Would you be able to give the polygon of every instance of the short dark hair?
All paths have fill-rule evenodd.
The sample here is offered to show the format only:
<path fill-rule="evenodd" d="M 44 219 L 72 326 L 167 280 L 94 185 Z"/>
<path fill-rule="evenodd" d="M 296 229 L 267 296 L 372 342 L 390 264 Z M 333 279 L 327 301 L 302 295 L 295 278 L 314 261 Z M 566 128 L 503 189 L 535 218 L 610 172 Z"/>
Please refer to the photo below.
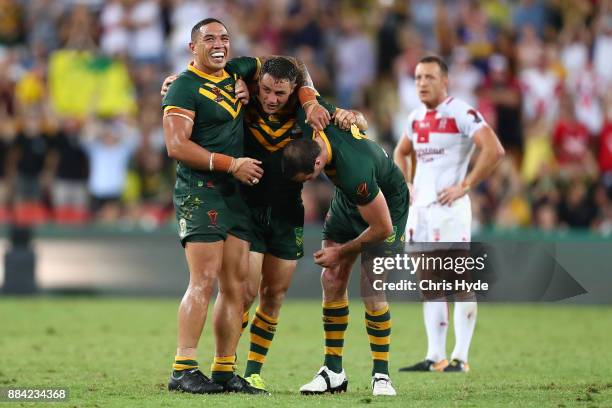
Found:
<path fill-rule="evenodd" d="M 438 65 L 443 75 L 448 75 L 448 67 L 444 60 L 440 57 L 436 55 L 429 55 L 420 59 L 419 63 L 434 63 Z"/>
<path fill-rule="evenodd" d="M 315 162 L 321 151 L 321 148 L 315 140 L 307 138 L 293 140 L 284 147 L 281 165 L 284 177 L 290 179 L 301 173 L 306 174 L 312 174 L 314 171 Z"/>
<path fill-rule="evenodd" d="M 200 21 L 194 25 L 191 31 L 191 42 L 195 42 L 197 35 L 197 34 L 201 27 L 202 27 L 211 23 L 215 23 L 215 22 L 220 24 L 227 28 L 224 23 L 217 19 L 213 18 L 207 18 Z"/>
<path fill-rule="evenodd" d="M 260 73 L 260 77 L 263 77 L 264 74 L 268 74 L 274 78 L 278 80 L 287 80 L 291 83 L 296 83 L 299 73 L 297 66 L 289 59 L 285 57 L 272 57 L 264 62 L 261 69 Z"/>

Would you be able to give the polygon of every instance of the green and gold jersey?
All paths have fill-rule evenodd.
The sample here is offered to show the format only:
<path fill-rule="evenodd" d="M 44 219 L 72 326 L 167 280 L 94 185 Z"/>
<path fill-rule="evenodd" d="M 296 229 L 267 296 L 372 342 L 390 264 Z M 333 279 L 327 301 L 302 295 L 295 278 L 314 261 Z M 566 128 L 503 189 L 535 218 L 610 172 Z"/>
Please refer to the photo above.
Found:
<path fill-rule="evenodd" d="M 381 190 L 385 196 L 390 210 L 396 205 L 394 198 L 405 189 L 405 183 L 402 173 L 385 151 L 375 142 L 367 139 L 354 124 L 350 131 L 342 130 L 332 122 L 320 135 L 324 140 L 328 153 L 328 162 L 325 168 L 325 173 L 353 205 L 365 205 L 371 202 Z M 306 135 L 314 136 L 314 130 L 304 122 L 305 114 L 303 110 L 299 109 L 297 120 Z M 406 197 L 398 197 L 398 203 L 403 201 Z"/>
<path fill-rule="evenodd" d="M 246 107 L 245 118 L 245 138 L 244 142 L 245 156 L 261 160 L 264 174 L 259 184 L 245 189 L 247 200 L 250 205 L 285 205 L 289 202 L 293 203 L 301 201 L 301 195 L 302 183 L 297 183 L 283 177 L 281 168 L 282 148 L 293 139 L 302 137 L 302 130 L 296 123 L 296 108 L 289 108 L 279 111 L 272 115 L 267 114 L 255 96 Z"/>
<path fill-rule="evenodd" d="M 241 157 L 243 153 L 243 108 L 241 102 L 237 100 L 234 91 L 235 83 L 238 78 L 243 78 L 248 81 L 254 79 L 258 74 L 260 62 L 257 58 L 239 57 L 229 61 L 220 77 L 209 75 L 197 69 L 191 64 L 178 77 L 172 84 L 162 102 L 162 106 L 165 110 L 176 107 L 196 112 L 191 136 L 191 140 L 211 152 L 220 153 L 235 157 Z M 191 174 L 198 178 L 212 176 L 209 172 L 192 169 L 179 162 L 177 168 L 177 179 L 188 182 Z M 228 179 L 228 175 L 217 174 L 212 178 L 221 179 Z"/>
<path fill-rule="evenodd" d="M 264 175 L 257 186 L 246 188 L 247 201 L 252 205 L 286 205 L 290 203 L 301 202 L 301 192 L 303 184 L 286 179 L 283 175 L 281 166 L 282 156 L 282 148 L 292 140 L 303 137 L 302 127 L 297 123 L 299 105 L 297 101 L 297 96 L 293 95 L 284 109 L 279 111 L 272 115 L 267 114 L 255 96 L 246 108 L 245 119 L 245 156 L 257 159 L 263 162 Z M 332 113 L 336 108 L 319 97 L 318 101 Z"/>

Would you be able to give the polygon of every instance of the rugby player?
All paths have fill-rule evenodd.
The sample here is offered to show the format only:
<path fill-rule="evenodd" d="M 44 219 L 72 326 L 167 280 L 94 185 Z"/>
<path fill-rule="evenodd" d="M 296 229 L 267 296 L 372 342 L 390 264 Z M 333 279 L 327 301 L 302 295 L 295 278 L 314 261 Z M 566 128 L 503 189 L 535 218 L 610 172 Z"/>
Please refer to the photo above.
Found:
<path fill-rule="evenodd" d="M 404 241 L 404 230 L 408 212 L 409 193 L 401 172 L 380 146 L 366 138 L 354 126 L 348 132 L 331 123 L 324 131 L 317 132 L 304 123 L 303 131 L 313 137 L 292 141 L 284 148 L 282 164 L 284 176 L 294 181 L 303 182 L 316 178 L 323 170 L 336 186 L 336 191 L 324 224 L 322 249 L 314 254 L 315 263 L 323 267 L 321 278 L 323 293 L 323 325 L 325 338 L 324 363 L 312 380 L 300 388 L 301 394 L 317 394 L 343 392 L 347 390 L 348 380 L 342 365 L 344 339 L 349 317 L 347 285 L 352 267 L 364 244 L 385 242 L 390 248 Z M 390 310 L 386 299 L 378 297 L 364 297 L 366 330 L 369 338 L 373 364 L 371 384 L 373 395 L 397 395 L 390 379 L 388 366 L 391 328 Z M 298 116 L 298 122 L 302 124 L 302 111 Z"/>
<path fill-rule="evenodd" d="M 263 173 L 258 160 L 242 157 L 243 139 L 242 103 L 235 91 L 236 80 L 240 77 L 250 80 L 257 77 L 260 61 L 255 58 L 239 58 L 227 61 L 230 49 L 230 40 L 225 26 L 217 19 L 205 19 L 194 26 L 190 46 L 194 59 L 186 71 L 177 77 L 172 87 L 164 89 L 164 129 L 168 154 L 178 162 L 174 201 L 179 227 L 179 235 L 185 250 L 190 272 L 190 282 L 178 312 L 178 344 L 173 373 L 169 382 L 169 389 L 195 393 L 232 392 L 258 393 L 263 391 L 249 385 L 243 378 L 234 374 L 236 346 L 240 335 L 244 301 L 243 288 L 247 273 L 250 229 L 249 212 L 239 191 L 236 179 L 248 185 L 257 185 Z M 197 344 L 206 318 L 207 308 L 215 281 L 219 282 L 219 292 L 213 313 L 216 348 L 212 371 L 212 381 L 199 370 L 196 358 Z M 313 126 L 323 127 L 329 119 L 329 113 L 314 100 L 314 92 L 301 95 Z"/>
<path fill-rule="evenodd" d="M 314 88 L 305 68 L 295 59 L 287 57 L 271 57 L 263 62 L 258 81 L 252 83 L 255 96 L 246 107 L 245 120 L 245 154 L 261 161 L 264 174 L 257 185 L 243 189 L 251 215 L 252 238 L 249 259 L 249 274 L 246 284 L 246 295 L 242 329 L 247 328 L 249 321 L 249 311 L 255 299 L 259 293 L 259 304 L 250 326 L 250 349 L 244 377 L 251 385 L 262 390 L 266 387 L 260 374 L 277 327 L 280 309 L 297 264 L 297 260 L 303 256 L 303 233 L 304 211 L 301 198 L 302 183 L 290 181 L 282 176 L 280 166 L 283 147 L 291 140 L 302 137 L 302 131 L 296 120 L 299 98 L 295 89 Z M 359 129 L 367 130 L 367 122 L 360 112 L 336 108 L 321 100 L 333 115 L 334 122 L 343 129 L 349 129 L 355 123 Z M 236 93 L 243 96 L 248 95 L 247 84 L 239 80 L 236 86 Z M 164 81 L 163 94 L 175 77 L 171 76 Z"/>
<path fill-rule="evenodd" d="M 411 191 L 411 202 L 407 228 L 409 240 L 415 242 L 469 242 L 471 238 L 471 210 L 468 192 L 491 173 L 504 154 L 504 150 L 495 133 L 487 124 L 480 113 L 463 101 L 448 96 L 448 68 L 444 61 L 436 56 L 426 56 L 417 64 L 415 76 L 418 95 L 423 105 L 410 114 L 409 127 L 394 151 L 394 161 L 402 171 Z M 449 364 L 446 358 L 446 338 L 448 323 L 448 309 L 445 297 L 426 300 L 423 304 L 425 326 L 428 340 L 428 349 L 424 360 L 408 367 L 401 368 L 400 371 L 428 371 L 469 372 L 468 351 L 476 323 L 477 307 L 475 294 L 459 293 L 455 296 L 454 325 L 456 342 Z M 466 175 L 471 156 L 476 146 L 480 153 L 471 171 Z M 412 186 L 411 158 L 416 155 L 416 170 Z M 435 249 L 430 255 L 448 254 L 447 249 Z"/>
<path fill-rule="evenodd" d="M 301 198 L 302 183 L 291 181 L 284 178 L 281 172 L 282 149 L 292 140 L 302 137 L 302 131 L 297 122 L 298 98 L 294 91 L 299 85 L 313 87 L 309 78 L 303 78 L 295 60 L 283 57 L 273 57 L 263 63 L 256 89 L 256 95 L 248 105 L 245 117 L 245 153 L 261 161 L 264 174 L 259 184 L 245 189 L 246 200 L 251 211 L 252 232 L 251 251 L 249 255 L 249 277 L 247 284 L 243 325 L 248 324 L 248 311 L 259 293 L 259 303 L 250 326 L 250 349 L 244 376 L 251 385 L 265 390 L 265 384 L 260 374 L 277 327 L 280 309 L 297 264 L 297 260 L 303 256 L 303 236 L 304 210 Z M 336 108 L 320 100 L 333 114 L 334 122 L 348 130 L 353 123 L 365 130 L 368 124 L 360 113 Z"/>
<path fill-rule="evenodd" d="M 190 47 L 195 59 L 176 80 L 163 100 L 164 113 L 163 126 L 168 155 L 178 161 L 177 176 L 173 198 L 179 227 L 179 236 L 184 247 L 190 274 L 189 284 L 178 310 L 178 343 L 173 371 L 168 384 L 168 389 L 196 393 L 209 393 L 229 391 L 254 393 L 258 391 L 234 373 L 236 347 L 240 334 L 240 317 L 242 313 L 242 282 L 245 278 L 248 252 L 249 223 L 244 202 L 239 192 L 237 180 L 250 184 L 257 183 L 263 172 L 257 160 L 242 157 L 242 104 L 232 93 L 237 76 L 256 77 L 259 61 L 250 57 L 227 61 L 230 50 L 230 38 L 224 25 L 216 19 L 205 19 L 193 26 Z M 211 380 L 198 369 L 197 346 L 206 317 L 209 300 L 216 281 L 220 290 L 213 313 L 216 346 Z"/>

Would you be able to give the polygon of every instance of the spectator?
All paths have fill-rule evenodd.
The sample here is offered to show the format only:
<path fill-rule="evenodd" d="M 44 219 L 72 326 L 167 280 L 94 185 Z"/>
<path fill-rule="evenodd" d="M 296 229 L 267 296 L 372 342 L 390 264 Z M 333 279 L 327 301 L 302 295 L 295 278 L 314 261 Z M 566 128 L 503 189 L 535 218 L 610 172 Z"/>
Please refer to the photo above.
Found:
<path fill-rule="evenodd" d="M 513 26 L 520 32 L 525 26 L 530 25 L 536 32 L 539 38 L 543 38 L 544 33 L 547 21 L 546 20 L 546 9 L 540 1 L 534 0 L 521 0 L 519 5 L 516 9 L 513 16 Z"/>
<path fill-rule="evenodd" d="M 102 222 L 114 222 L 118 220 L 121 214 L 121 198 L 125 185 L 129 160 L 138 146 L 139 141 L 137 136 L 126 122 L 118 118 L 101 121 L 96 121 L 90 124 L 84 135 L 83 145 L 89 159 L 89 177 L 88 186 L 91 197 L 91 209 L 96 219 Z"/>
<path fill-rule="evenodd" d="M 545 232 L 550 232 L 558 228 L 558 216 L 556 208 L 550 203 L 546 201 L 542 201 L 544 202 L 537 203 L 534 208 L 534 223 L 535 227 Z"/>
<path fill-rule="evenodd" d="M 175 0 L 170 16 L 171 26 L 171 30 L 168 42 L 168 62 L 172 72 L 182 72 L 192 59 L 192 55 L 186 45 L 190 42 L 191 36 L 191 28 L 204 16 L 211 15 L 207 6 L 204 2 L 196 0 Z"/>
<path fill-rule="evenodd" d="M 523 150 L 523 134 L 521 112 L 521 90 L 518 82 L 509 69 L 508 62 L 504 56 L 496 54 L 489 59 L 489 75 L 483 86 L 484 92 L 492 102 L 495 110 L 496 124 L 495 130 L 506 150 L 510 152 L 518 162 Z"/>
<path fill-rule="evenodd" d="M 597 210 L 588 194 L 587 185 L 579 178 L 575 178 L 570 185 L 564 200 L 561 201 L 559 209 L 559 217 L 561 222 L 567 226 L 573 228 L 589 228 L 597 215 Z"/>
<path fill-rule="evenodd" d="M 520 74 L 520 82 L 524 94 L 523 103 L 523 112 L 524 118 L 528 121 L 533 121 L 534 119 L 543 118 L 550 122 L 554 121 L 557 114 L 558 106 L 558 98 L 562 88 L 560 80 L 553 70 L 549 54 L 542 50 L 539 54 L 537 67 L 524 69 Z"/>
<path fill-rule="evenodd" d="M 14 132 L 11 119 L 3 116 L 0 120 L 0 223 L 6 222 L 9 218 L 9 200 L 12 178 L 9 160 L 9 154 Z"/>
<path fill-rule="evenodd" d="M 593 52 L 593 62 L 595 71 L 600 77 L 604 79 L 606 88 L 612 85 L 612 56 L 612 10 L 608 10 L 607 14 L 600 16 L 596 24 Z"/>
<path fill-rule="evenodd" d="M 603 123 L 602 95 L 606 88 L 601 86 L 604 82 L 596 74 L 591 63 L 587 61 L 587 65 L 581 70 L 580 74 L 575 76 L 573 80 L 568 87 L 572 95 L 573 102 L 577 120 L 586 127 L 591 135 L 597 135 L 601 130 Z"/>
<path fill-rule="evenodd" d="M 79 224 L 85 222 L 89 216 L 87 207 L 88 201 L 87 183 L 88 173 L 88 159 L 81 145 L 82 124 L 75 118 L 67 118 L 62 121 L 61 129 L 52 141 L 50 170 L 53 180 L 51 194 L 55 220 L 59 223 Z"/>
<path fill-rule="evenodd" d="M 0 46 L 13 46 L 21 44 L 24 42 L 24 11 L 19 1 L 15 0 L 0 0 Z"/>
<path fill-rule="evenodd" d="M 588 130 L 576 118 L 573 105 L 571 99 L 566 97 L 562 99 L 560 118 L 555 125 L 553 132 L 553 145 L 556 159 L 562 174 L 567 177 L 584 173 L 594 176 L 597 171 L 594 164 L 594 160 L 589 148 L 590 139 Z"/>
<path fill-rule="evenodd" d="M 336 94 L 339 106 L 348 108 L 360 105 L 363 101 L 363 94 L 364 88 L 370 84 L 374 79 L 375 71 L 375 56 L 372 44 L 360 28 L 361 26 L 358 15 L 350 13 L 343 16 L 341 23 L 342 30 L 337 42 L 342 45 L 337 47 L 335 52 Z"/>
<path fill-rule="evenodd" d="M 24 114 L 19 125 L 19 130 L 12 146 L 12 163 L 15 169 L 10 172 L 15 174 L 15 194 L 14 209 L 16 222 L 28 224 L 44 222 L 46 218 L 45 208 L 43 202 L 43 195 L 49 183 L 48 165 L 49 137 L 45 132 L 42 111 L 37 107 L 30 107 Z"/>
<path fill-rule="evenodd" d="M 449 68 L 449 94 L 455 97 L 465 101 L 472 106 L 476 106 L 476 89 L 481 84 L 483 77 L 481 73 L 470 61 L 470 52 L 464 47 L 456 47 L 453 53 L 452 65 Z"/>
<path fill-rule="evenodd" d="M 598 158 L 599 170 L 602 176 L 601 178 L 603 185 L 607 190 L 609 195 L 612 196 L 612 95 L 608 90 L 606 105 L 606 117 L 599 139 L 599 151 Z"/>
<path fill-rule="evenodd" d="M 286 47 L 291 53 L 297 48 L 303 45 L 309 46 L 316 50 L 320 50 L 323 46 L 324 36 L 323 29 L 320 23 L 322 12 L 319 1 L 315 0 L 295 0 L 291 1 L 287 18 L 283 27 L 284 34 L 286 41 Z"/>

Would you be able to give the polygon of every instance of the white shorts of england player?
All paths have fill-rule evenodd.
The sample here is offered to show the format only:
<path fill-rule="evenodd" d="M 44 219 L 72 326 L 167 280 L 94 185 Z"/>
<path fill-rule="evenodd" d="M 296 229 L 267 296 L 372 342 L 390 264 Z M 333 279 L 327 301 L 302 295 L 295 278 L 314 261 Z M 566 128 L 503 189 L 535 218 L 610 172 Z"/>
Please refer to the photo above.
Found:
<path fill-rule="evenodd" d="M 471 223 L 472 219 L 471 208 L 471 203 L 468 195 L 457 200 L 450 206 L 443 206 L 437 203 L 433 203 L 427 206 L 418 207 L 412 206 L 409 211 L 406 229 L 406 236 L 407 248 L 414 250 L 427 250 L 428 246 L 421 248 L 417 248 L 413 245 L 424 243 L 463 243 L 468 244 L 471 240 Z M 431 247 L 437 249 L 469 249 L 469 245 L 452 245 L 446 246 L 438 244 Z"/>

